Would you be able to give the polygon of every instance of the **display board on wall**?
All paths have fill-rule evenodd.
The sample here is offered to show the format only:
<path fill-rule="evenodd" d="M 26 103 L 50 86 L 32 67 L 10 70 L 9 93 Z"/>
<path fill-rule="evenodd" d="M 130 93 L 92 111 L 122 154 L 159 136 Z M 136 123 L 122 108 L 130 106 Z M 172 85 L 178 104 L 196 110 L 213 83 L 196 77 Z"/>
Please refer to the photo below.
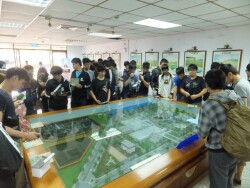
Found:
<path fill-rule="evenodd" d="M 179 58 L 180 52 L 163 52 L 162 54 L 162 58 L 164 58 L 168 60 L 169 72 L 172 74 L 176 74 L 176 69 L 179 65 Z"/>
<path fill-rule="evenodd" d="M 103 53 L 102 55 L 102 59 L 105 60 L 109 59 L 107 58 L 110 57 L 110 53 Z"/>
<path fill-rule="evenodd" d="M 150 71 L 151 71 L 158 66 L 159 62 L 159 52 L 145 52 L 145 61 L 150 63 Z"/>
<path fill-rule="evenodd" d="M 242 50 L 215 50 L 214 52 L 213 50 L 213 55 L 212 62 L 216 62 L 224 64 L 230 64 L 235 67 L 239 72 L 240 70 L 241 64 Z"/>
<path fill-rule="evenodd" d="M 187 69 L 190 64 L 196 64 L 198 68 L 197 73 L 198 76 L 204 76 L 205 67 L 206 59 L 206 51 L 204 50 L 202 51 L 185 51 L 184 60 L 184 66 L 186 75 L 188 73 L 188 69 Z"/>
<path fill-rule="evenodd" d="M 142 53 L 131 52 L 130 57 L 130 61 L 135 60 L 136 62 L 136 66 L 138 67 L 135 67 L 139 70 L 142 70 Z"/>
<path fill-rule="evenodd" d="M 117 70 L 118 68 L 120 71 L 121 67 L 121 54 L 119 53 L 112 53 L 112 57 L 111 55 L 112 58 L 115 62 L 117 66 Z"/>
<path fill-rule="evenodd" d="M 102 58 L 102 54 L 94 54 L 94 60 L 97 61 L 99 61 L 97 60 Z"/>
<path fill-rule="evenodd" d="M 86 54 L 82 54 L 82 60 L 84 58 L 88 58 L 88 55 Z"/>

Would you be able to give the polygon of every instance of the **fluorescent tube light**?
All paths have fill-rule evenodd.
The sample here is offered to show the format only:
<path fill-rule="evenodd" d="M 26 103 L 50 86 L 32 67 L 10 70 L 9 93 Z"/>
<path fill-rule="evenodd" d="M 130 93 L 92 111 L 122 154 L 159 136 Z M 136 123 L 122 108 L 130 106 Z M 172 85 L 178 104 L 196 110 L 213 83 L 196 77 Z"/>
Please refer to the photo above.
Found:
<path fill-rule="evenodd" d="M 108 38 L 115 38 L 123 36 L 121 35 L 115 34 L 101 33 L 91 33 L 87 35 L 96 36 Z"/>
<path fill-rule="evenodd" d="M 78 29 L 77 27 L 69 27 L 69 31 L 70 30 L 74 31 Z"/>
<path fill-rule="evenodd" d="M 139 21 L 133 23 L 135 24 L 142 25 L 152 27 L 164 29 L 176 27 L 178 27 L 182 25 L 166 22 L 158 20 L 152 19 L 148 18 L 150 19 L 146 19 Z"/>
<path fill-rule="evenodd" d="M 17 23 L 5 22 L 0 22 L 0 27 L 4 27 L 15 28 L 21 28 L 25 25 Z"/>
<path fill-rule="evenodd" d="M 16 3 L 27 5 L 41 7 L 45 7 L 53 0 L 4 0 L 4 1 Z"/>

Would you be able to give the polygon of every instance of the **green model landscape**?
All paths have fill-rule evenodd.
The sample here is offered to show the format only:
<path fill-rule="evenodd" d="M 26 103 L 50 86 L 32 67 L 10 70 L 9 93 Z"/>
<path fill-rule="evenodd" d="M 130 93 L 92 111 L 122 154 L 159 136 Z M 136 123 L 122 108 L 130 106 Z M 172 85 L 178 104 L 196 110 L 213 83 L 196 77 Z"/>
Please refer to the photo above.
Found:
<path fill-rule="evenodd" d="M 153 102 L 141 102 L 139 105 L 135 103 L 131 106 L 125 106 L 126 102 L 123 103 L 124 108 L 117 109 L 113 109 L 88 115 L 89 116 L 82 117 L 51 123 L 46 125 L 40 130 L 44 145 L 47 150 L 55 153 L 55 166 L 66 187 L 99 187 L 113 180 L 130 171 L 132 166 L 156 154 L 163 154 L 175 147 L 181 141 L 197 132 L 197 127 L 185 120 L 196 117 L 198 109 L 192 108 L 162 100 L 158 100 L 154 99 Z M 100 137 L 105 137 L 107 132 L 110 128 L 114 128 L 121 132 L 121 134 L 97 141 L 90 136 L 97 131 Z M 144 101 L 145 98 L 136 100 Z"/>

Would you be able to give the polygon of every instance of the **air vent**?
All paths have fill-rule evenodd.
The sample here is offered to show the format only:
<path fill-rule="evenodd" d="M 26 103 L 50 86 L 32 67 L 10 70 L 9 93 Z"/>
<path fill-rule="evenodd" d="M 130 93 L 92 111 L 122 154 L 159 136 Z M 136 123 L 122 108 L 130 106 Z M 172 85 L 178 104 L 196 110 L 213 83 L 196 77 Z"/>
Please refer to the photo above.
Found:
<path fill-rule="evenodd" d="M 80 42 L 83 43 L 88 42 L 86 40 L 82 40 L 72 39 L 66 39 L 65 42 L 70 43 Z"/>
<path fill-rule="evenodd" d="M 116 40 L 120 40 L 124 38 L 120 38 L 118 37 L 116 38 L 107 38 L 109 39 Z"/>
<path fill-rule="evenodd" d="M 72 30 L 72 31 L 76 30 L 80 28 L 83 28 L 81 27 L 68 25 L 64 25 L 62 24 L 58 26 L 57 25 L 56 29 L 61 29 Z"/>

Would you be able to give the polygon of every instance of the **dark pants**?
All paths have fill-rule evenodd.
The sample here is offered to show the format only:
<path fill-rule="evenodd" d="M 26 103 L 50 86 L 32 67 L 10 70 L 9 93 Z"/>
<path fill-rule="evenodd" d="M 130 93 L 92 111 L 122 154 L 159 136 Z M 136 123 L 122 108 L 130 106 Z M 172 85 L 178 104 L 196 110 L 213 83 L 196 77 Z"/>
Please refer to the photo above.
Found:
<path fill-rule="evenodd" d="M 5 173 L 7 172 L 1 172 L 0 170 L 0 187 L 3 188 L 16 188 L 16 186 L 15 173 L 9 174 Z"/>
<path fill-rule="evenodd" d="M 87 99 L 76 99 L 72 98 L 71 101 L 71 108 L 83 106 L 87 105 Z"/>
<path fill-rule="evenodd" d="M 233 179 L 235 172 L 236 165 L 238 161 L 238 160 L 227 153 L 224 149 L 219 149 L 221 150 L 209 150 L 209 174 L 210 184 L 210 188 L 233 188 Z"/>

